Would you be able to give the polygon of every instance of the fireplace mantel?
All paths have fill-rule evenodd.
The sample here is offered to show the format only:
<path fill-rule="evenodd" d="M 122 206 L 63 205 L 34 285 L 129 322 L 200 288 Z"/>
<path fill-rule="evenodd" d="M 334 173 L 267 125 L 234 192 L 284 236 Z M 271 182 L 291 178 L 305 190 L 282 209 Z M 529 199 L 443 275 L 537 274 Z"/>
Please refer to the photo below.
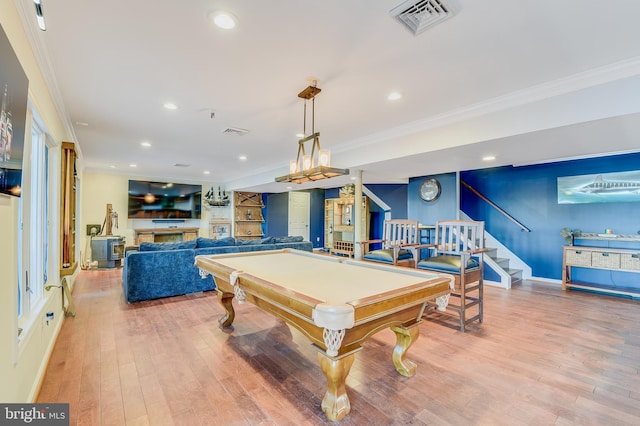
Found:
<path fill-rule="evenodd" d="M 135 244 L 138 245 L 143 242 L 166 242 L 189 241 L 198 238 L 199 228 L 191 227 L 169 227 L 167 228 L 140 228 L 134 229 L 135 237 Z"/>

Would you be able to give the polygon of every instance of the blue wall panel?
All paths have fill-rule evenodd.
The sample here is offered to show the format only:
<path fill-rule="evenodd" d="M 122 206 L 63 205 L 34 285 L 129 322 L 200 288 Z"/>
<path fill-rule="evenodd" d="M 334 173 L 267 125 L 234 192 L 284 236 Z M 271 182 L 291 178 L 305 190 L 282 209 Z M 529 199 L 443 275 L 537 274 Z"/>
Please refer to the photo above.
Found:
<path fill-rule="evenodd" d="M 324 211 L 325 189 L 312 189 L 310 197 L 310 239 L 313 244 L 314 248 L 319 248 L 324 247 Z"/>
<path fill-rule="evenodd" d="M 267 228 L 265 234 L 267 236 L 284 236 L 288 235 L 288 193 L 279 193 L 277 194 L 267 194 L 262 197 L 266 199 L 266 222 Z"/>
<path fill-rule="evenodd" d="M 562 247 L 565 243 L 560 234 L 560 229 L 567 227 L 588 232 L 600 233 L 609 228 L 620 234 L 635 234 L 640 232 L 640 202 L 581 204 L 557 204 L 557 177 L 577 175 L 640 170 L 640 153 L 630 154 L 521 167 L 504 167 L 462 172 L 461 178 L 532 231 L 524 232 L 496 210 L 465 188 L 461 189 L 461 209 L 474 219 L 485 221 L 487 230 L 495 237 L 532 267 L 532 276 L 556 279 L 561 279 L 562 266 Z"/>
<path fill-rule="evenodd" d="M 447 174 L 434 175 L 429 177 L 434 177 L 440 182 L 441 188 L 441 195 L 437 200 L 429 202 L 422 200 L 419 196 L 419 192 L 420 186 L 427 176 L 414 178 L 410 179 L 407 190 L 408 192 L 408 218 L 418 220 L 421 224 L 432 225 L 438 220 L 457 219 L 456 184 L 456 177 L 455 173 L 449 173 Z"/>
<path fill-rule="evenodd" d="M 366 187 L 391 208 L 391 218 L 398 219 L 403 219 L 407 218 L 407 207 L 408 203 L 407 194 L 407 185 L 403 184 L 367 184 Z M 372 204 L 371 210 L 378 209 L 376 210 L 384 211 L 374 203 L 370 203 Z"/>
<path fill-rule="evenodd" d="M 366 187 L 391 208 L 391 218 L 396 219 L 403 219 L 408 218 L 407 207 L 408 203 L 407 194 L 407 185 L 403 184 L 367 184 Z M 385 213 L 383 209 L 371 200 L 370 205 L 370 212 L 371 216 L 370 225 L 370 239 L 381 239 L 383 231 L 385 217 Z"/>

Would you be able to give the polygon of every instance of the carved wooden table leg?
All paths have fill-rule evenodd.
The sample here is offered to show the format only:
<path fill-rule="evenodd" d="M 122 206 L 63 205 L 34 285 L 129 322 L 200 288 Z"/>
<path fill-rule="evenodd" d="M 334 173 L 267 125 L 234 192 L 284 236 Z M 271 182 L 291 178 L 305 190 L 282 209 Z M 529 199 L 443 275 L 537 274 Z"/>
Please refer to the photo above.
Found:
<path fill-rule="evenodd" d="M 397 341 L 392 354 L 392 360 L 397 371 L 404 376 L 410 377 L 414 375 L 417 367 L 414 362 L 405 358 L 407 350 L 419 336 L 419 331 L 418 324 L 415 324 L 409 327 L 396 326 L 390 328 L 395 332 Z"/>
<path fill-rule="evenodd" d="M 235 317 L 235 312 L 233 307 L 232 302 L 234 295 L 233 293 L 227 293 L 218 291 L 218 299 L 220 303 L 224 308 L 226 310 L 226 314 L 219 319 L 219 324 L 221 328 L 227 328 L 231 327 Z"/>
<path fill-rule="evenodd" d="M 318 357 L 321 368 L 327 380 L 328 388 L 323 399 L 321 406 L 328 419 L 332 421 L 338 421 L 345 417 L 350 411 L 350 402 L 345 387 L 345 382 L 356 355 L 352 353 L 341 358 L 337 359 L 330 358 L 322 352 L 318 352 Z"/>

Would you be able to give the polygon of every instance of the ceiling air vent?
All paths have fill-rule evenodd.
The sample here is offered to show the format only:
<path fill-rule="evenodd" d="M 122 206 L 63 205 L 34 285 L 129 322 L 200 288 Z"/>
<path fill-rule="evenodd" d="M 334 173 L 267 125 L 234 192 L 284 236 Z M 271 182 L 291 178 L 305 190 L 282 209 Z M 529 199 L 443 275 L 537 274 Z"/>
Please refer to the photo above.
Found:
<path fill-rule="evenodd" d="M 190 164 L 178 163 L 174 164 L 175 167 L 190 167 Z"/>
<path fill-rule="evenodd" d="M 228 134 L 244 135 L 250 132 L 248 130 L 240 128 L 232 127 L 230 127 L 224 130 L 223 129 L 223 133 Z"/>
<path fill-rule="evenodd" d="M 456 10 L 453 0 L 410 0 L 404 2 L 392 9 L 389 13 L 400 22 L 415 35 L 420 34 L 428 28 L 441 22 L 453 16 Z"/>

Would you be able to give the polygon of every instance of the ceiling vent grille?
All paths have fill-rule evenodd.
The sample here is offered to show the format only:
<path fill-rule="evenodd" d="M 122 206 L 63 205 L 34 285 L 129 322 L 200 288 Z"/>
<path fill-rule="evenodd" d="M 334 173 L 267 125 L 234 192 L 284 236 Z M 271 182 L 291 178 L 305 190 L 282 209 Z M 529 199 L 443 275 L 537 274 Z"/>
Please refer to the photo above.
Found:
<path fill-rule="evenodd" d="M 174 166 L 175 167 L 190 167 L 190 164 L 179 163 L 175 163 Z"/>
<path fill-rule="evenodd" d="M 228 134 L 244 135 L 250 132 L 249 131 L 245 129 L 233 127 L 228 127 L 227 129 L 223 130 L 223 133 Z"/>
<path fill-rule="evenodd" d="M 410 0 L 404 2 L 392 9 L 389 13 L 400 22 L 415 35 L 420 34 L 428 28 L 441 22 L 453 16 L 456 10 L 452 0 Z"/>

